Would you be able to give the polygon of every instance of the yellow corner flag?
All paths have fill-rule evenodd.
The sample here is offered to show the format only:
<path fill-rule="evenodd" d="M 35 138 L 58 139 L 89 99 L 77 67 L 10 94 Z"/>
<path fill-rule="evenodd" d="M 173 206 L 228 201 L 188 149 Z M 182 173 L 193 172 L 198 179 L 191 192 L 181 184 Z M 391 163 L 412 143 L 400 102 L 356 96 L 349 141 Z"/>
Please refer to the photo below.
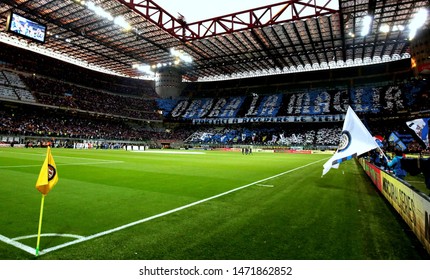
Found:
<path fill-rule="evenodd" d="M 49 192 L 55 185 L 58 181 L 58 174 L 55 162 L 51 153 L 51 149 L 48 145 L 47 152 L 47 154 L 44 162 L 40 171 L 38 179 L 36 183 L 36 187 L 43 195 L 47 195 Z"/>
<path fill-rule="evenodd" d="M 39 256 L 39 251 L 41 232 L 43 214 L 44 202 L 45 197 L 58 181 L 58 174 L 55 162 L 51 153 L 51 149 L 48 145 L 47 154 L 41 169 L 36 183 L 36 187 L 42 194 L 39 222 L 37 239 L 36 252 L 36 256 Z"/>

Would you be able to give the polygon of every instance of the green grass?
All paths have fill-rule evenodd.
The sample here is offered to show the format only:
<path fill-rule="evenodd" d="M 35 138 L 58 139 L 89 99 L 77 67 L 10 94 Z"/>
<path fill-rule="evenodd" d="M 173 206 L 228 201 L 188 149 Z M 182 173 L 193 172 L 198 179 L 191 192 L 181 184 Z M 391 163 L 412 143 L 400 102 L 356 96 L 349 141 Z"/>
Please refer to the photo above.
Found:
<path fill-rule="evenodd" d="M 52 149 L 59 173 L 59 182 L 45 199 L 42 233 L 71 234 L 89 236 L 100 233 L 244 186 L 244 188 L 124 229 L 40 255 L 37 259 L 125 259 L 182 260 L 201 259 L 205 260 L 274 259 L 322 260 L 381 259 L 429 259 L 405 225 L 372 185 L 356 161 L 343 162 L 339 170 L 332 170 L 321 179 L 322 167 L 328 155 L 304 155 L 256 153 L 246 156 L 236 153 L 207 151 L 203 154 L 179 154 L 137 153 L 121 151 Z M 34 186 L 46 152 L 44 149 L 0 149 L 0 212 L 0 235 L 10 238 L 37 234 L 41 196 Z M 0 242 L 0 259 L 35 259 L 35 256 L 4 242 Z M 75 240 L 69 237 L 53 236 L 42 236 L 41 251 Z M 34 237 L 18 241 L 34 248 L 37 241 Z M 274 175 L 259 184 L 251 184 Z M 286 175 L 274 176 L 290 170 Z"/>
<path fill-rule="evenodd" d="M 428 189 L 427 188 L 425 182 L 425 178 L 423 174 L 421 173 L 417 175 L 415 175 L 413 176 L 409 174 L 405 177 L 405 181 L 412 185 L 415 188 L 419 191 L 427 195 L 428 195 L 430 190 Z"/>

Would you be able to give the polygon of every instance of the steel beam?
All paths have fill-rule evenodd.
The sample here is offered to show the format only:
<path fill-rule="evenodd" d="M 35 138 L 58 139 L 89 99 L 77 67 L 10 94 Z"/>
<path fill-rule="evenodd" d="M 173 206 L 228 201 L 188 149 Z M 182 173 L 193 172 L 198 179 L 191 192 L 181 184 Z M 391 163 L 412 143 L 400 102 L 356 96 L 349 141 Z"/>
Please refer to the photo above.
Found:
<path fill-rule="evenodd" d="M 327 8 L 328 4 L 337 0 L 327 0 L 323 6 L 319 5 L 313 0 L 309 0 L 305 2 L 297 0 L 291 0 L 230 14 L 192 23 L 188 23 L 181 18 L 177 18 L 173 16 L 151 0 L 117 0 L 159 27 L 173 36 L 184 42 L 225 34 L 229 34 L 235 32 L 279 24 L 299 20 L 338 13 L 339 11 L 335 9 Z"/>

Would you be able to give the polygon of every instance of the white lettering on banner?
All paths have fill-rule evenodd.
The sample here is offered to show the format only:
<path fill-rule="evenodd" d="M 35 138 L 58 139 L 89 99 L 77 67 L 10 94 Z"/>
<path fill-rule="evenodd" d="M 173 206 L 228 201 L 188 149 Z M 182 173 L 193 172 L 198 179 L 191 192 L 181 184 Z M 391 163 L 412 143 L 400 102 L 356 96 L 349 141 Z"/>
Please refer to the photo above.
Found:
<path fill-rule="evenodd" d="M 259 97 L 258 95 L 253 95 L 253 99 L 251 103 L 250 107 L 248 111 L 245 115 L 245 117 L 252 116 L 258 115 L 257 114 L 257 112 L 256 105 L 258 101 Z"/>
<path fill-rule="evenodd" d="M 218 117 L 221 112 L 221 109 L 225 106 L 227 102 L 226 99 L 222 98 L 217 101 L 217 102 L 210 113 L 209 113 L 208 117 Z"/>
<path fill-rule="evenodd" d="M 287 110 L 288 114 L 292 114 L 293 113 L 296 99 L 296 95 L 294 93 L 292 96 L 291 94 L 290 100 L 288 105 L 288 109 Z"/>
<path fill-rule="evenodd" d="M 397 111 L 405 109 L 401 99 L 401 91 L 398 86 L 392 86 L 387 89 L 385 96 L 386 106 L 383 108 L 387 110 L 393 111 L 397 110 Z"/>
<path fill-rule="evenodd" d="M 235 113 L 241 104 L 243 99 L 240 97 L 235 97 L 237 98 L 232 98 L 227 104 L 224 109 L 221 113 L 220 117 L 234 117 Z"/>
<path fill-rule="evenodd" d="M 348 108 L 348 99 L 346 90 L 341 90 L 335 93 L 333 104 L 334 109 L 340 112 L 346 112 Z"/>
<path fill-rule="evenodd" d="M 200 113 L 198 115 L 199 118 L 203 117 L 208 114 L 210 110 L 212 107 L 214 101 L 211 97 L 211 99 L 208 99 L 204 104 L 201 109 Z"/>
<path fill-rule="evenodd" d="M 197 114 L 198 110 L 201 106 L 202 100 L 200 99 L 196 99 L 192 100 L 190 105 L 186 111 L 183 116 L 183 118 L 191 118 Z"/>
<path fill-rule="evenodd" d="M 380 104 L 380 89 L 378 88 L 373 88 L 372 91 L 373 91 L 372 96 L 372 106 L 371 111 L 374 112 L 379 112 Z"/>
<path fill-rule="evenodd" d="M 355 90 L 355 96 L 354 100 L 355 104 L 355 111 L 358 112 L 364 112 L 368 110 L 369 109 L 368 106 L 363 106 L 363 93 L 364 89 L 360 88 L 360 89 Z"/>
<path fill-rule="evenodd" d="M 277 109 L 276 106 L 280 97 L 279 95 L 274 95 L 270 96 L 264 101 L 260 115 L 263 116 L 269 116 L 273 115 L 275 109 Z"/>
<path fill-rule="evenodd" d="M 178 117 L 183 114 L 182 113 L 188 106 L 188 101 L 186 100 L 181 100 L 176 106 L 174 110 L 172 110 L 171 116 L 174 117 Z"/>
<path fill-rule="evenodd" d="M 310 98 L 309 93 L 305 93 L 304 95 L 303 93 L 302 106 L 303 104 L 302 109 L 303 107 L 302 112 L 304 114 L 309 114 L 310 112 Z"/>
<path fill-rule="evenodd" d="M 300 114 L 301 112 L 302 105 L 303 99 L 303 97 L 304 93 L 300 93 L 302 94 L 298 94 L 296 100 L 295 110 L 295 114 Z"/>
<path fill-rule="evenodd" d="M 317 97 L 314 102 L 314 113 L 318 114 L 319 113 L 329 113 L 330 111 L 330 95 L 326 92 L 321 92 Z"/>
<path fill-rule="evenodd" d="M 193 119 L 192 124 L 229 124 L 252 123 L 275 123 L 298 122 L 339 122 L 344 120 L 345 115 L 341 114 L 335 115 L 328 115 L 306 116 L 294 116 L 272 117 L 262 117 L 240 118 L 217 118 L 211 119 L 207 118 L 199 119 Z"/>

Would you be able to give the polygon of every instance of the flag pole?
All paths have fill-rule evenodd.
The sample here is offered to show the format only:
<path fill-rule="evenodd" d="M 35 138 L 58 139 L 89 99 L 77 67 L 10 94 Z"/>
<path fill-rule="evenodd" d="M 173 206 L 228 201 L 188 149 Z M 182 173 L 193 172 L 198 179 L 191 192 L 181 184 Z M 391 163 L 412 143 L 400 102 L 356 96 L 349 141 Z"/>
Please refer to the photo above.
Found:
<path fill-rule="evenodd" d="M 381 146 L 380 148 L 378 144 L 378 148 L 379 150 L 382 154 L 388 163 L 390 161 L 383 150 L 382 151 Z"/>
<path fill-rule="evenodd" d="M 43 214 L 44 204 L 45 195 L 44 194 L 42 195 L 41 204 L 40 215 L 39 219 L 38 232 L 37 239 L 36 252 L 36 256 L 40 255 L 39 254 L 40 237 L 41 233 L 42 221 Z"/>

